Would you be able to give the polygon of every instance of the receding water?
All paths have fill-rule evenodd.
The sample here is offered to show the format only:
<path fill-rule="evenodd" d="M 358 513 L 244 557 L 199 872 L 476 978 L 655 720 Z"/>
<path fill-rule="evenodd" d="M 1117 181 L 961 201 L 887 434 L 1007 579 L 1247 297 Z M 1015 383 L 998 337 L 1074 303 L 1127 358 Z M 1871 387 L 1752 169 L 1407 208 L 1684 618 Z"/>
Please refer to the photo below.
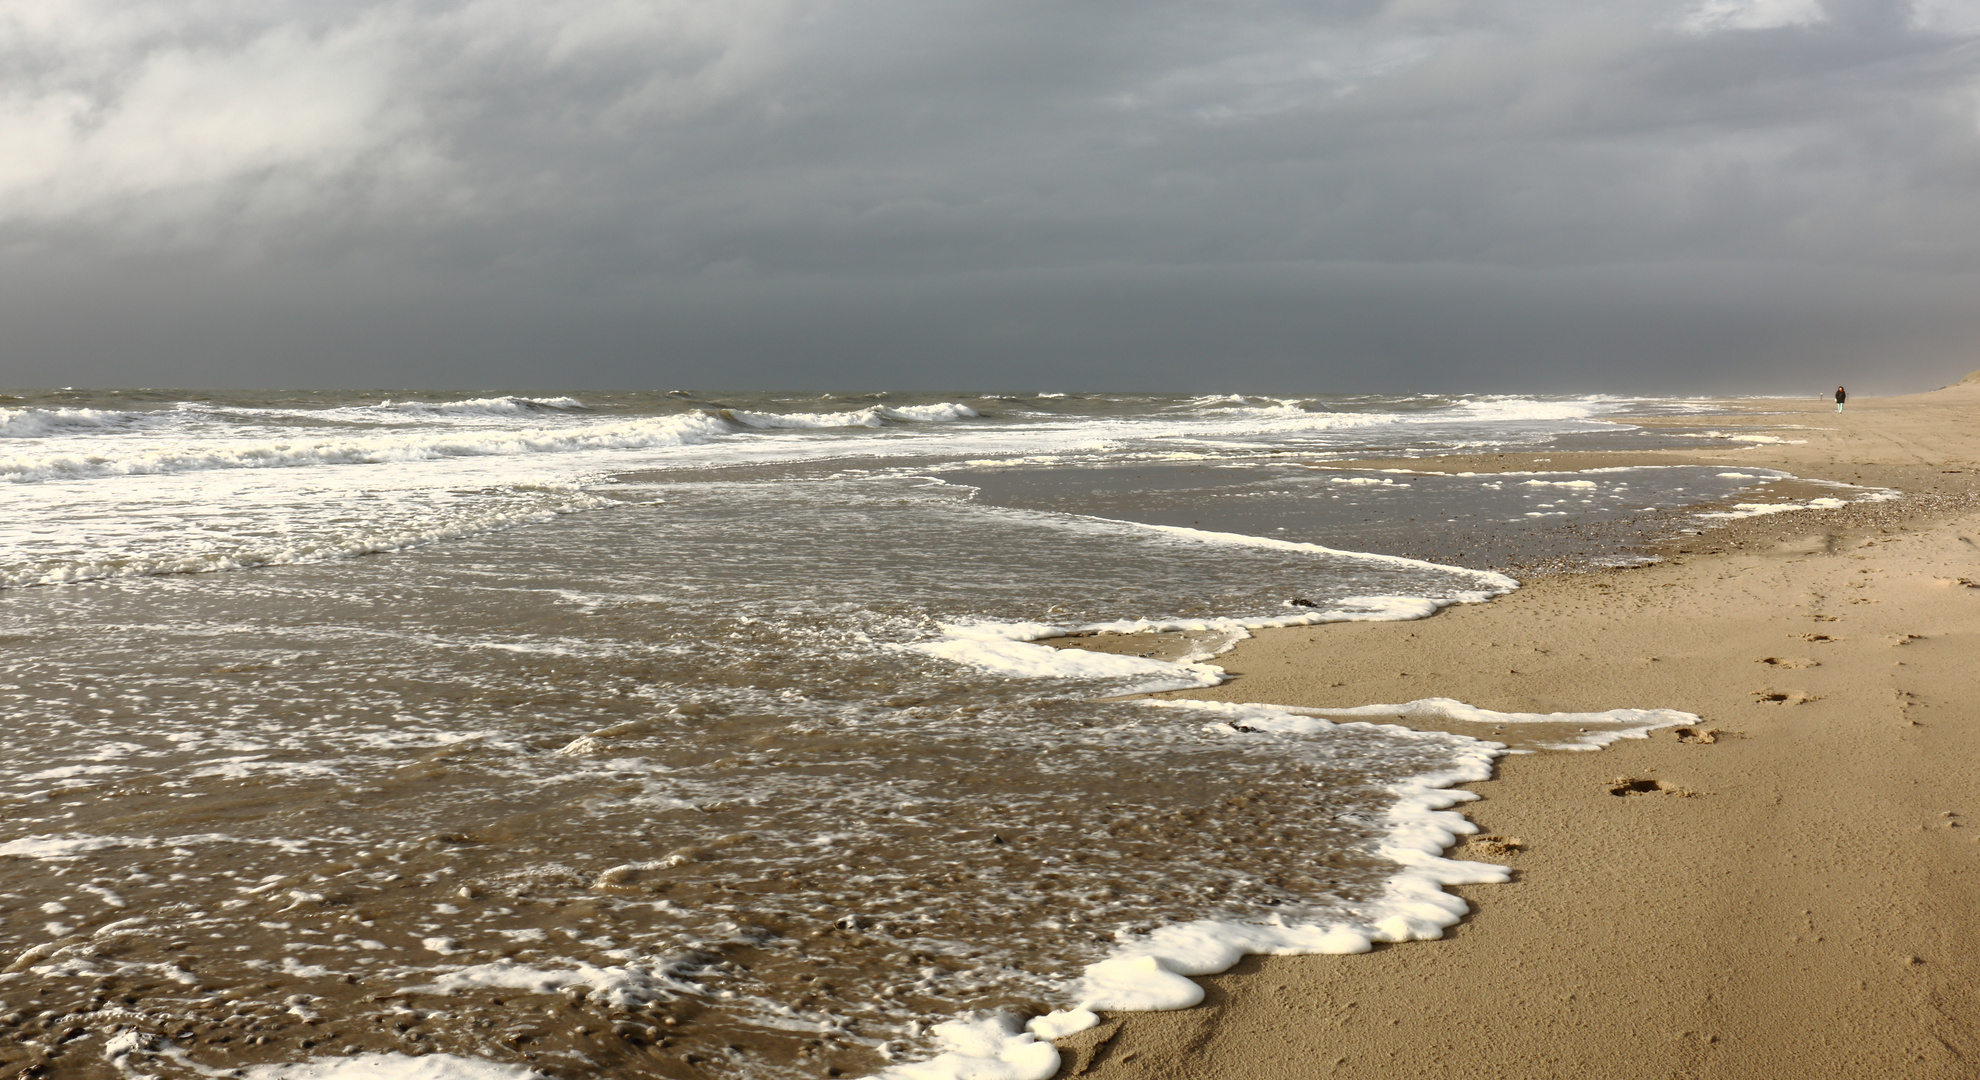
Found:
<path fill-rule="evenodd" d="M 1364 510 L 1394 516 L 1399 490 L 1289 464 L 1291 455 L 1599 437 L 1602 403 L 1429 399 L 1257 403 L 1218 399 L 671 400 L 664 395 L 402 400 L 102 395 L 10 405 L 0 470 L 24 511 L 0 531 L 0 641 L 5 832 L 0 834 L 0 1063 L 47 1062 L 63 1076 L 169 1075 L 379 1051 L 457 1054 L 569 1076 L 854 1076 L 927 1053 L 929 1023 L 977 1010 L 1035 1013 L 1065 1003 L 1068 977 L 1154 927 L 1201 918 L 1298 922 L 1371 902 L 1395 867 L 1377 853 L 1396 782 L 1440 770 L 1478 744 L 1458 735 L 1349 723 L 1298 734 L 1236 728 L 1201 710 L 1101 698 L 1215 677 L 1200 667 L 1076 658 L 1024 642 L 1051 629 L 1127 621 L 1220 628 L 1305 617 L 1408 615 L 1503 588 L 1491 574 L 1310 548 Z M 1257 517 L 1265 542 L 1130 523 L 1105 470 L 1178 460 L 1238 466 L 1205 500 L 1266 490 L 1289 507 Z M 978 496 L 999 465 L 1054 473 L 1051 504 L 1000 506 Z M 1481 479 L 1471 503 L 1447 491 L 1426 516 L 1530 511 Z M 1605 475 L 1605 489 L 1558 488 L 1600 509 L 1658 500 Z M 1188 501 L 1174 491 L 1139 502 L 1154 525 Z M 1097 470 L 1081 504 L 1073 469 Z"/>

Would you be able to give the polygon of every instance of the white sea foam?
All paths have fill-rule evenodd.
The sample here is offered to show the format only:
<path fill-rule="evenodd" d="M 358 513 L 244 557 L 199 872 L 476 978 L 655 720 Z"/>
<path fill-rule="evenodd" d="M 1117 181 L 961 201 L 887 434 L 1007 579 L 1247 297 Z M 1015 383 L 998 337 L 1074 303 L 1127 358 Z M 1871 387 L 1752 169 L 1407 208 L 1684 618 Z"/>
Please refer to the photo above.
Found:
<path fill-rule="evenodd" d="M 0 563 L 0 588 L 70 583 L 95 579 L 209 573 L 269 566 L 309 563 L 396 551 L 527 524 L 545 523 L 565 514 L 615 507 L 618 502 L 578 490 L 542 488 L 516 499 L 520 505 L 483 504 L 463 513 L 444 513 L 398 525 L 300 536 L 286 535 L 271 541 L 255 534 L 227 547 L 205 539 L 146 553 L 117 550 L 84 551 L 28 559 L 9 567 Z"/>
<path fill-rule="evenodd" d="M 398 994 L 437 994 L 476 989 L 500 988 L 540 994 L 554 993 L 569 987 L 586 987 L 601 1002 L 617 1008 L 627 1008 L 694 989 L 663 972 L 633 965 L 604 967 L 582 963 L 562 969 L 538 968 L 505 960 L 446 971 L 429 983 L 402 988 Z"/>
<path fill-rule="evenodd" d="M 374 407 L 379 411 L 428 415 L 487 416 L 507 416 L 530 415 L 550 411 L 578 410 L 585 408 L 583 401 L 568 396 L 533 398 L 514 396 L 503 396 L 439 402 L 385 400 Z"/>
<path fill-rule="evenodd" d="M 1386 815 L 1392 831 L 1379 852 L 1404 868 L 1387 881 L 1381 898 L 1320 924 L 1241 923 L 1204 919 L 1162 927 L 1120 948 L 1104 960 L 1088 966 L 1076 985 L 1074 1005 L 1037 1018 L 1024 1028 L 987 1018 L 945 1030 L 946 1052 L 931 1061 L 879 1073 L 884 1080 L 958 1080 L 979 1075 L 1044 1080 L 1060 1067 L 1056 1049 L 1048 1056 L 1039 1050 L 1041 1037 L 1060 1038 L 1098 1023 L 1096 1010 L 1139 1011 L 1187 1008 L 1202 1001 L 1203 989 L 1189 977 L 1223 972 L 1247 954 L 1355 953 L 1368 951 L 1374 942 L 1435 938 L 1464 915 L 1466 903 L 1443 891 L 1445 885 L 1508 880 L 1504 867 L 1442 858 L 1442 850 L 1476 827 L 1446 808 L 1476 796 L 1444 789 L 1456 783 L 1488 779 L 1497 744 L 1461 739 L 1470 745 L 1451 768 L 1394 785 L 1396 801 Z M 1303 733 L 1325 722 L 1265 706 L 1194 702 L 1149 702 L 1150 707 L 1200 710 L 1226 726 Z"/>
<path fill-rule="evenodd" d="M 61 860 L 75 858 L 97 851 L 120 849 L 155 849 L 210 843 L 236 843 L 274 846 L 291 852 L 307 850 L 307 841 L 280 839 L 248 839 L 220 833 L 208 833 L 157 837 L 99 836 L 73 834 L 63 835 L 31 835 L 0 844 L 0 857 L 48 860 Z"/>
<path fill-rule="evenodd" d="M 1835 509 L 1848 505 L 1848 501 L 1837 498 L 1817 498 L 1802 502 L 1764 503 L 1736 503 L 1731 510 L 1700 513 L 1699 517 L 1714 519 L 1740 519 L 1808 509 Z"/>
<path fill-rule="evenodd" d="M 139 414 L 83 408 L 42 409 L 38 408 L 0 408 L 0 438 L 31 438 L 109 430 L 125 430 L 143 421 Z"/>
<path fill-rule="evenodd" d="M 250 779 L 271 774 L 295 777 L 337 777 L 341 771 L 333 765 L 310 762 L 267 761 L 264 755 L 252 755 L 218 760 L 214 763 L 197 768 L 186 774 L 190 778 Z"/>
<path fill-rule="evenodd" d="M 1835 481 L 1812 481 L 1831 488 L 1847 490 L 1853 494 L 1851 498 L 1820 497 L 1800 502 L 1736 503 L 1730 510 L 1705 512 L 1698 516 L 1704 519 L 1740 519 L 1808 509 L 1837 509 L 1855 502 L 1878 502 L 1894 500 L 1903 497 L 1899 491 L 1883 488 L 1866 488 Z"/>
<path fill-rule="evenodd" d="M 895 418 L 923 422 L 939 422 L 976 417 L 980 414 L 965 405 L 950 403 L 941 403 L 927 406 L 897 406 L 891 410 Z"/>
<path fill-rule="evenodd" d="M 1004 1013 L 958 1019 L 936 1025 L 932 1030 L 942 1048 L 941 1055 L 929 1060 L 892 1066 L 875 1075 L 874 1080 L 1046 1080 L 1059 1070 L 1060 1056 L 1056 1048 L 1046 1039 L 1085 1030 L 1062 1021 L 1047 1021 L 1045 1030 L 1057 1033 L 1049 1036 L 1023 1027 L 1016 1018 Z"/>
<path fill-rule="evenodd" d="M 1571 471 L 1504 471 L 1482 472 L 1471 471 L 1441 472 L 1420 469 L 1421 475 L 1443 475 L 1470 478 L 1489 478 L 1612 474 L 1632 472 L 1699 468 L 1691 465 L 1628 465 L 1579 469 Z M 1419 470 L 1383 470 L 1392 471 L 1416 472 Z M 1770 473 L 1769 475 L 1786 476 L 1786 473 Z"/>
<path fill-rule="evenodd" d="M 243 1076 L 248 1080 L 541 1080 L 546 1075 L 528 1066 L 508 1064 L 444 1053 L 415 1056 L 387 1052 L 320 1058 L 298 1063 L 253 1065 L 226 1073 L 215 1071 L 213 1075 Z"/>
<path fill-rule="evenodd" d="M 1257 629 L 1340 622 L 1403 621 L 1425 618 L 1452 604 L 1482 602 L 1518 588 L 1518 581 L 1504 574 L 1448 566 L 1404 557 L 1343 551 L 1315 544 L 1173 526 L 1152 525 L 1086 518 L 1094 527 L 1125 527 L 1190 541 L 1348 558 L 1368 564 L 1419 569 L 1471 580 L 1478 587 L 1445 597 L 1401 596 L 1350 596 L 1315 606 L 1298 606 L 1284 614 L 1240 618 L 1216 617 L 1173 620 L 1133 619 L 1075 625 L 1036 623 L 959 622 L 941 625 L 942 639 L 899 648 L 1018 677 L 1115 680 L 1121 693 L 1180 689 L 1220 684 L 1226 676 L 1221 668 L 1199 662 L 1208 656 L 1191 657 L 1180 663 L 1076 649 L 1061 649 L 1035 644 L 1044 639 L 1091 633 L 1137 634 L 1144 633 L 1198 632 L 1222 634 L 1227 645 Z M 1076 526 L 1082 519 L 1072 518 L 1061 523 Z"/>
<path fill-rule="evenodd" d="M 1205 395 L 1189 400 L 1183 407 L 1192 409 L 1225 408 L 1236 406 L 1245 406 L 1249 404 L 1249 399 L 1242 395 L 1230 394 L 1222 395 Z"/>
<path fill-rule="evenodd" d="M 0 844 L 0 857 L 40 859 L 60 859 L 83 855 L 95 851 L 134 846 L 152 846 L 155 842 L 144 839 L 115 837 L 85 836 L 58 837 L 54 836 L 30 836 Z"/>
<path fill-rule="evenodd" d="M 1621 739 L 1646 739 L 1650 732 L 1661 728 L 1701 722 L 1696 715 L 1675 710 L 1619 708 L 1600 712 L 1566 713 L 1519 713 L 1488 710 L 1447 698 L 1429 698 L 1396 705 L 1370 705 L 1338 710 L 1283 706 L 1286 711 L 1321 717 L 1395 716 L 1434 723 L 1439 721 L 1494 725 L 1545 724 L 1584 727 L 1575 739 L 1549 745 L 1552 750 L 1597 750 Z M 1596 730 L 1585 730 L 1592 725 L 1613 725 Z"/>
<path fill-rule="evenodd" d="M 264 469 L 422 461 L 452 457 L 528 455 L 692 445 L 722 438 L 733 430 L 717 418 L 700 412 L 579 428 L 441 432 L 422 434 L 356 435 L 332 438 L 241 440 L 161 446 L 134 446 L 124 453 L 84 451 L 0 456 L 0 479 L 20 483 L 60 479 L 242 469 Z"/>
<path fill-rule="evenodd" d="M 1401 429 L 1532 424 L 1558 429 L 1561 424 L 1592 429 L 1602 425 L 1590 418 L 1624 407 L 1623 401 L 1597 398 L 1546 400 L 1519 398 L 1487 398 L 1453 401 L 1439 407 L 1382 411 L 1333 406 L 1315 399 L 1282 399 L 1237 395 L 1206 395 L 1173 407 L 1161 426 L 1178 436 L 1204 436 L 1214 432 L 1237 437 L 1276 436 L 1282 439 L 1385 428 Z M 1120 426 L 1132 431 L 1152 433 L 1149 418 Z M 1096 432 L 1114 424 L 1103 421 L 1088 426 Z"/>
<path fill-rule="evenodd" d="M 1409 734 L 1451 740 L 1458 751 L 1451 766 L 1391 785 L 1395 800 L 1383 817 L 1390 831 L 1376 851 L 1399 867 L 1373 902 L 1344 906 L 1337 915 L 1315 924 L 1276 920 L 1250 923 L 1203 919 L 1157 928 L 1086 968 L 1073 993 L 1075 1003 L 1020 1025 L 1002 1015 L 964 1019 L 938 1028 L 944 1052 L 928 1061 L 883 1070 L 875 1080 L 969 1080 L 980 1076 L 1014 1080 L 1046 1080 L 1058 1070 L 1061 1058 L 1048 1042 L 1096 1025 L 1099 1011 L 1158 1011 L 1188 1008 L 1202 1001 L 1203 989 L 1191 978 L 1226 971 L 1246 955 L 1356 954 L 1369 951 L 1374 944 L 1437 939 L 1469 911 L 1466 901 L 1446 891 L 1450 885 L 1508 882 L 1511 874 L 1501 865 L 1446 858 L 1443 852 L 1478 828 L 1452 807 L 1479 797 L 1452 786 L 1489 779 L 1503 744 L 1449 735 Z M 1474 722 L 1622 723 L 1635 725 L 1614 737 L 1642 737 L 1650 729 L 1699 719 L 1673 710 L 1618 710 L 1581 714 L 1503 714 L 1448 699 L 1426 699 L 1418 702 L 1326 711 L 1326 715 L 1395 715 Z M 1307 733 L 1326 723 L 1319 710 L 1294 710 L 1265 705 L 1152 700 L 1150 707 L 1201 711 L 1227 729 Z M 1402 734 L 1408 730 L 1384 725 L 1382 729 Z"/>
<path fill-rule="evenodd" d="M 1684 437 L 1716 439 L 1760 445 L 1773 444 L 1802 445 L 1806 443 L 1806 439 L 1789 439 L 1777 436 L 1746 433 L 1731 433 L 1713 430 L 1700 433 L 1681 433 Z"/>
<path fill-rule="evenodd" d="M 901 647 L 909 650 L 1022 678 L 1052 678 L 1133 680 L 1136 691 L 1218 685 L 1226 677 L 1220 668 L 1203 664 L 1178 664 L 1146 658 L 1096 652 L 1080 649 L 1058 649 L 1031 643 L 1039 639 L 1059 636 L 1072 631 L 1038 624 L 1015 626 L 1008 624 L 955 624 L 942 627 L 946 637 L 940 641 Z M 1013 631 L 1035 636 L 1023 638 L 1010 636 Z"/>
<path fill-rule="evenodd" d="M 1461 595 L 1462 602 L 1477 602 L 1517 589 L 1519 584 L 1515 578 L 1499 573 L 1445 565 L 1407 557 L 1339 550 L 1316 544 L 1166 525 L 1143 525 L 1145 529 L 1202 542 L 1344 557 L 1374 563 L 1434 571 L 1471 578 L 1479 588 Z"/>
<path fill-rule="evenodd" d="M 1461 401 L 1455 406 L 1455 410 L 1471 418 L 1501 422 L 1512 420 L 1580 420 L 1619 410 L 1626 404 L 1621 399 L 1594 396 L 1579 399 L 1551 400 L 1520 397 L 1486 397 Z"/>
<path fill-rule="evenodd" d="M 20 779 L 27 781 L 62 779 L 93 775 L 112 775 L 130 771 L 123 767 L 100 765 L 73 765 L 47 769 L 23 775 Z"/>
<path fill-rule="evenodd" d="M 892 422 L 943 422 L 976 417 L 979 413 L 967 406 L 953 402 L 926 406 L 875 406 L 860 410 L 824 413 L 778 413 L 733 409 L 722 410 L 720 415 L 737 423 L 760 429 L 823 429 L 856 427 L 877 428 Z"/>
<path fill-rule="evenodd" d="M 1498 593 L 1480 592 L 1452 599 L 1416 597 L 1348 597 L 1320 607 L 1280 616 L 1170 620 L 1123 620 L 1067 626 L 1036 623 L 961 623 L 941 625 L 943 639 L 899 648 L 1018 677 L 1134 680 L 1118 691 L 1141 693 L 1215 685 L 1227 677 L 1221 668 L 1191 659 L 1180 663 L 1034 644 L 1045 639 L 1094 633 L 1131 634 L 1191 632 L 1222 633 L 1228 641 L 1245 638 L 1251 630 L 1338 622 L 1405 621 L 1425 618 L 1454 603 L 1482 601 Z"/>

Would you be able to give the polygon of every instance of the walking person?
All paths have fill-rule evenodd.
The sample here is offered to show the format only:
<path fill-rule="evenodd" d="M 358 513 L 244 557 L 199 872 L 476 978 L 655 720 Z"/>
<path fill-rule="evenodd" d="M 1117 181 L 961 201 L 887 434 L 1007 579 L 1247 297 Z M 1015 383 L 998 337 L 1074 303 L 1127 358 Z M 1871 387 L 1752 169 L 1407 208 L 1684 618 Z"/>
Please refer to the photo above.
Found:
<path fill-rule="evenodd" d="M 1836 410 L 1839 414 L 1843 412 L 1847 394 L 1844 386 L 1838 386 L 1834 393 L 1834 397 L 1836 404 Z"/>

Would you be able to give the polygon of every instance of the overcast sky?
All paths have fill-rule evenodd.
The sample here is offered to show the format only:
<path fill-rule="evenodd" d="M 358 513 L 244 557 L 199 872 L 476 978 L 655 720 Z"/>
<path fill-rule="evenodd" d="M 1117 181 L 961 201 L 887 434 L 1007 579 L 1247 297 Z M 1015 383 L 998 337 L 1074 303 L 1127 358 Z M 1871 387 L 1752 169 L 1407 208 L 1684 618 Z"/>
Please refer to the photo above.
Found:
<path fill-rule="evenodd" d="M 1980 367 L 1980 0 L 1312 0 L 383 0 L 0 0 L 0 384 L 1326 390 L 1819 391 L 1845 380 L 1867 392 L 1931 388 Z"/>

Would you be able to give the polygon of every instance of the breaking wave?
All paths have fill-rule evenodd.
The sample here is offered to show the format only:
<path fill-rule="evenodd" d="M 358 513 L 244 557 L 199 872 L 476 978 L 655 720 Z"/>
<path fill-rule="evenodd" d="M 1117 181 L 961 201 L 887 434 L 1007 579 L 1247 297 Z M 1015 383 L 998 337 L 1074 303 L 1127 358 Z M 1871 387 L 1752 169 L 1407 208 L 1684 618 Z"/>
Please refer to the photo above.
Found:
<path fill-rule="evenodd" d="M 128 428 L 142 421 L 141 414 L 83 408 L 62 408 L 52 409 L 30 408 L 10 409 L 0 408 L 0 437 L 24 438 Z"/>
<path fill-rule="evenodd" d="M 730 409 L 721 410 L 721 415 L 739 424 L 758 429 L 814 429 L 856 427 L 879 428 L 890 422 L 944 422 L 977 417 L 979 413 L 967 406 L 953 402 L 924 406 L 875 406 L 859 410 L 824 413 L 777 413 Z"/>
<path fill-rule="evenodd" d="M 570 431 L 529 430 L 257 441 L 142 449 L 120 454 L 73 453 L 0 457 L 0 479 L 17 483 L 70 478 L 188 472 L 225 469 L 262 469 L 337 464 L 367 464 L 431 460 L 450 457 L 501 456 L 690 445 L 705 443 L 732 433 L 730 425 L 706 413 L 690 413 Z"/>
<path fill-rule="evenodd" d="M 583 402 L 572 397 L 528 398 L 514 395 L 441 402 L 407 401 L 385 401 L 374 407 L 378 410 L 419 415 L 494 416 L 514 416 L 582 410 L 586 408 Z"/>

